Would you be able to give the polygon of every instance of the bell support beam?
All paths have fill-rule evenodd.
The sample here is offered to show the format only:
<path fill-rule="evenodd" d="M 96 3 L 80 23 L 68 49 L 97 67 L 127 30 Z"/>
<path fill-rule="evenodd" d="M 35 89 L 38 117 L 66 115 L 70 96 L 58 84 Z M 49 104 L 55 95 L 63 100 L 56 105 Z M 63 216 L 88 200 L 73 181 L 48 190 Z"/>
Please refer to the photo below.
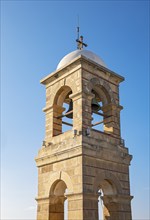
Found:
<path fill-rule="evenodd" d="M 73 111 L 73 110 L 70 111 L 64 114 L 57 117 L 58 119 L 61 118 L 62 118 L 74 112 Z"/>

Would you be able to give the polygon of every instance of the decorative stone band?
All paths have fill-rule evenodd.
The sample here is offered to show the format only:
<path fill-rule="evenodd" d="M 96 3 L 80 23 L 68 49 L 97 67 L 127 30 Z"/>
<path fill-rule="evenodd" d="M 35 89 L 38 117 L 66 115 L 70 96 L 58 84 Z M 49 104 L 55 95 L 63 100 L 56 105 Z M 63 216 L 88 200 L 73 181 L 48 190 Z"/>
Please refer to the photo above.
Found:
<path fill-rule="evenodd" d="M 38 202 L 44 200 L 48 202 L 49 201 L 49 197 L 37 197 L 34 199 Z"/>
<path fill-rule="evenodd" d="M 66 109 L 62 107 L 54 104 L 54 105 L 44 107 L 43 110 L 43 112 L 52 112 L 54 107 L 56 109 L 58 110 L 56 111 L 63 111 Z"/>
<path fill-rule="evenodd" d="M 101 198 L 104 202 L 104 204 L 107 204 L 105 205 L 112 203 L 116 203 L 125 204 L 130 202 L 133 198 L 133 196 L 127 195 L 104 195 L 106 196 L 102 196 Z"/>

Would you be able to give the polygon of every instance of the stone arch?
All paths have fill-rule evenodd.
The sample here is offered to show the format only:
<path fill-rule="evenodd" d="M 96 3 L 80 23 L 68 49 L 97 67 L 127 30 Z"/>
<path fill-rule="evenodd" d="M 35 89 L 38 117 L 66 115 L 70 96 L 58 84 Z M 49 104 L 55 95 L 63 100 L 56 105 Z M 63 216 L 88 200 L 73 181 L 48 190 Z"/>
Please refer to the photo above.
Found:
<path fill-rule="evenodd" d="M 73 125 L 72 121 L 66 125 L 68 126 L 66 127 L 65 127 L 67 122 L 65 117 L 63 121 L 62 118 L 63 118 L 68 108 L 69 110 L 71 105 L 72 110 L 71 108 L 72 112 L 69 114 L 71 115 L 70 119 L 73 119 L 73 104 L 72 100 L 70 96 L 71 96 L 73 91 L 72 90 L 70 86 L 65 85 L 58 88 L 54 95 L 52 108 L 53 110 L 53 128 L 52 126 L 53 134 L 51 135 L 56 136 L 63 133 L 63 131 L 67 131 L 70 130 Z M 61 117 L 62 115 L 63 117 Z M 69 127 L 68 125 L 69 124 Z"/>
<path fill-rule="evenodd" d="M 69 81 L 64 78 L 61 82 L 62 83 L 56 84 L 55 90 L 55 94 L 54 92 L 52 97 L 51 97 L 53 101 L 52 102 L 53 104 L 57 104 L 61 105 L 62 101 L 60 99 L 60 93 L 62 98 L 63 98 L 67 92 L 72 91 L 72 95 L 74 93 L 76 93 L 76 87 L 74 81 L 71 81 L 71 78 Z"/>
<path fill-rule="evenodd" d="M 66 172 L 62 171 L 58 171 L 51 174 L 49 184 L 49 219 L 54 220 L 58 219 L 60 220 L 64 220 L 64 216 L 67 216 L 68 204 L 66 194 L 74 192 L 73 191 L 73 189 L 72 182 L 69 176 Z"/>
<path fill-rule="evenodd" d="M 65 99 L 68 93 L 72 93 L 72 89 L 68 86 L 63 86 L 57 90 L 54 97 L 53 104 L 60 106 L 62 106 Z"/>
<path fill-rule="evenodd" d="M 91 94 L 91 91 L 94 90 L 102 97 L 103 101 L 104 104 L 108 104 L 111 103 L 115 104 L 115 101 L 113 93 L 109 85 L 105 80 L 97 78 L 92 78 L 89 82 L 86 87 L 86 92 L 87 94 Z"/>
<path fill-rule="evenodd" d="M 91 125 L 94 130 L 96 130 L 110 134 L 114 134 L 117 136 L 121 135 L 120 134 L 120 131 L 117 123 L 114 122 L 114 117 L 117 118 L 116 121 L 119 122 L 119 116 L 121 115 L 116 116 L 116 111 L 114 111 L 114 106 L 117 107 L 115 99 L 114 94 L 108 82 L 103 79 L 94 77 L 90 79 L 85 88 L 85 92 L 86 96 L 92 97 L 91 102 L 91 114 L 92 118 Z M 94 110 L 95 107 L 93 106 L 99 106 L 99 110 Z"/>
<path fill-rule="evenodd" d="M 57 171 L 59 172 L 53 172 L 55 173 L 51 174 L 51 177 L 48 183 L 49 187 L 47 192 L 47 196 L 49 196 L 50 193 L 50 196 L 52 192 L 54 187 L 55 187 L 55 184 L 60 181 L 62 181 L 66 184 L 68 191 L 68 193 L 73 193 L 73 185 L 70 177 L 66 172 L 62 171 Z"/>
<path fill-rule="evenodd" d="M 97 195 L 98 189 L 99 191 L 100 186 L 104 186 L 104 184 L 106 184 L 105 186 L 108 190 L 108 192 L 105 191 L 105 188 L 104 190 L 105 192 L 103 193 L 109 194 L 113 193 L 114 194 L 122 194 L 122 189 L 121 184 L 117 177 L 115 176 L 110 172 L 102 171 L 104 172 L 99 173 L 95 179 L 94 184 L 94 190 Z M 112 190 L 112 191 L 110 190 L 111 188 Z"/>

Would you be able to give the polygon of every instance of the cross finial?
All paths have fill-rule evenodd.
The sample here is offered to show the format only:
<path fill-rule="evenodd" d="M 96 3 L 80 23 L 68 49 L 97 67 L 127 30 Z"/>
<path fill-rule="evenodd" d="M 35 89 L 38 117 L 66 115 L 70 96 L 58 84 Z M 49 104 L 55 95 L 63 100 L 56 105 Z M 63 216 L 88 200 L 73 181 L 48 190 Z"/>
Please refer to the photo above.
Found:
<path fill-rule="evenodd" d="M 83 46 L 87 47 L 88 45 L 83 42 L 83 36 L 80 36 L 79 38 L 79 19 L 78 17 L 78 21 L 77 34 L 77 40 L 76 38 L 77 45 L 77 49 L 81 50 L 82 48 L 83 50 Z"/>
<path fill-rule="evenodd" d="M 87 47 L 88 45 L 83 42 L 83 36 L 79 36 L 81 37 L 76 40 L 77 44 L 77 49 L 81 49 L 80 50 L 84 47 L 83 46 Z"/>

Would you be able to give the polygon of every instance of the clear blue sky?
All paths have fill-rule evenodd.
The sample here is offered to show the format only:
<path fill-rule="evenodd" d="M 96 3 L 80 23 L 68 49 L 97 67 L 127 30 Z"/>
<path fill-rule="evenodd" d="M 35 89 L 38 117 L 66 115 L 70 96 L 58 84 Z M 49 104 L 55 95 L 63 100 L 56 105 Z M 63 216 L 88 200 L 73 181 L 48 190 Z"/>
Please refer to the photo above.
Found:
<path fill-rule="evenodd" d="M 37 169 L 34 160 L 44 138 L 45 121 L 42 109 L 45 105 L 45 89 L 39 82 L 41 78 L 54 71 L 61 58 L 68 53 L 76 49 L 76 45 L 75 41 L 76 37 L 77 15 L 80 17 L 80 29 L 85 41 L 89 45 L 88 49 L 99 55 L 105 62 L 110 69 L 125 77 L 126 80 L 120 85 L 120 93 L 121 105 L 125 106 L 121 114 L 122 138 L 124 138 L 129 151 L 133 158 L 130 169 L 131 189 L 131 193 L 134 197 L 132 202 L 133 220 L 147 220 L 150 218 L 149 213 L 149 45 L 149 1 L 63 1 L 10 1 L 1 1 L 1 159 L 1 173 L 2 177 L 1 184 L 2 191 L 1 195 L 2 201 L 2 219 L 16 220 L 35 219 L 36 213 L 36 203 L 34 200 L 37 194 Z"/>

